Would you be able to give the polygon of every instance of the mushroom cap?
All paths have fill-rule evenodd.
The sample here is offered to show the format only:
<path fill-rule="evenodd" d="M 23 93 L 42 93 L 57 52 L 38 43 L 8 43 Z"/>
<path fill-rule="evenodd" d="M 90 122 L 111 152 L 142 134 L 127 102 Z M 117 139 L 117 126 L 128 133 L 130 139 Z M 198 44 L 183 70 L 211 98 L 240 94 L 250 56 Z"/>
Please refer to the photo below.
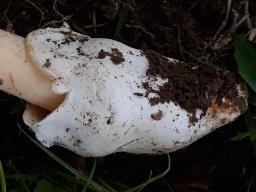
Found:
<path fill-rule="evenodd" d="M 35 133 L 38 140 L 45 146 L 59 145 L 83 156 L 103 156 L 117 152 L 157 154 L 168 153 L 184 147 L 195 141 L 219 127 L 232 121 L 244 111 L 247 105 L 247 100 L 246 92 L 239 83 L 235 85 L 236 96 L 229 98 L 223 97 L 217 101 L 217 96 L 211 100 L 211 105 L 205 112 L 198 107 L 192 112 L 186 109 L 173 100 L 151 104 L 150 99 L 159 97 L 158 91 L 171 79 L 163 78 L 159 74 L 147 75 L 151 64 L 143 51 L 135 49 L 113 40 L 101 38 L 92 38 L 75 32 L 66 27 L 60 28 L 49 28 L 33 31 L 26 38 L 26 47 L 28 55 L 32 62 L 39 70 L 48 75 L 52 80 L 52 88 L 55 93 L 67 95 L 59 107 L 45 116 L 43 110 L 36 106 L 28 104 L 23 116 L 25 122 Z M 151 92 L 145 87 L 145 83 L 156 92 Z M 172 62 L 177 62 L 173 59 L 165 58 Z"/>

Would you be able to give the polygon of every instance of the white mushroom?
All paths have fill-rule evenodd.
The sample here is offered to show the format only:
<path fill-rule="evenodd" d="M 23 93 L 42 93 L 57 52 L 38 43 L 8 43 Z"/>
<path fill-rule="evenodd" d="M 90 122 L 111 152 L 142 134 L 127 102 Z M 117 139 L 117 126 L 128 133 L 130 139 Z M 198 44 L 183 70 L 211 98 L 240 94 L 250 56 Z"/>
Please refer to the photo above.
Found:
<path fill-rule="evenodd" d="M 38 140 L 47 147 L 58 145 L 69 149 L 83 156 L 104 156 L 112 153 L 120 152 L 158 154 L 171 152 L 186 146 L 219 127 L 232 121 L 242 113 L 247 107 L 246 92 L 238 82 L 231 82 L 227 90 L 220 90 L 225 88 L 225 82 L 219 83 L 214 93 L 209 93 L 205 90 L 206 103 L 198 106 L 189 105 L 188 100 L 180 101 L 175 89 L 175 84 L 170 77 L 170 67 L 175 67 L 171 70 L 176 70 L 177 66 L 184 66 L 184 70 L 196 71 L 202 69 L 200 65 L 188 65 L 169 58 L 163 57 L 154 52 L 145 52 L 132 48 L 114 40 L 99 38 L 92 38 L 72 31 L 67 27 L 42 29 L 32 32 L 26 37 L 25 44 L 26 49 L 21 57 L 26 53 L 30 63 L 35 66 L 38 74 L 44 78 L 46 88 L 52 81 L 52 90 L 42 89 L 51 92 L 50 96 L 45 96 L 44 102 L 38 102 L 22 94 L 17 95 L 34 104 L 28 104 L 24 116 L 24 121 L 35 133 Z M 221 75 L 224 80 L 229 72 L 223 72 L 210 67 L 210 72 Z M 54 110 L 45 116 L 42 110 L 37 105 L 47 109 Z M 50 106 L 46 105 L 48 98 L 55 100 Z M 166 65 L 166 74 L 160 71 Z M 161 63 L 153 64 L 154 59 Z M 10 92 L 6 87 L 5 91 Z M 215 83 L 214 78 L 211 83 Z M 36 90 L 41 90 L 37 86 Z M 65 97 L 62 102 L 63 94 Z"/>

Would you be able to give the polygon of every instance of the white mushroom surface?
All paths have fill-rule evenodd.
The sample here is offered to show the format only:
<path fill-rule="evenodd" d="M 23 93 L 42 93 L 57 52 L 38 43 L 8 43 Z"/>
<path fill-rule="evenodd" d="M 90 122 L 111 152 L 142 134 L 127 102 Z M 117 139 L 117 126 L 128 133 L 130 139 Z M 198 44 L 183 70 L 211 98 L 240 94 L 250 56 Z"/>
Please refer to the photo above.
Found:
<path fill-rule="evenodd" d="M 71 150 L 83 156 L 103 156 L 117 152 L 157 154 L 168 153 L 186 146 L 219 127 L 232 121 L 244 111 L 247 105 L 246 98 L 246 92 L 239 83 L 235 84 L 232 91 L 235 93 L 232 97 L 220 94 L 208 99 L 210 104 L 207 109 L 203 109 L 199 106 L 192 109 L 173 99 L 163 98 L 163 87 L 171 83 L 171 79 L 151 71 L 149 58 L 145 52 L 135 49 L 113 40 L 101 38 L 92 38 L 72 31 L 65 28 L 49 28 L 33 31 L 26 37 L 26 51 L 33 64 L 41 71 L 49 76 L 53 81 L 52 86 L 53 92 L 61 94 L 66 93 L 66 97 L 59 107 L 45 116 L 43 116 L 39 107 L 28 104 L 23 116 L 26 124 L 31 127 L 39 141 L 46 146 L 59 145 Z M 186 65 L 169 58 L 162 57 L 163 60 L 180 65 Z M 171 94 L 176 90 L 166 89 L 165 94 Z M 192 70 L 198 70 L 195 65 Z M 221 85 L 218 89 L 222 89 Z"/>

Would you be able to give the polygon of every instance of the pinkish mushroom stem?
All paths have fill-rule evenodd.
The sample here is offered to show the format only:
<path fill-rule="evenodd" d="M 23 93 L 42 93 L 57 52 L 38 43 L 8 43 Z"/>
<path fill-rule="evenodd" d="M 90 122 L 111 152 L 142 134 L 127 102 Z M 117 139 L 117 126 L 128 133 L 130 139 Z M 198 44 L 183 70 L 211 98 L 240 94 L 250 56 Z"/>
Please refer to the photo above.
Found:
<path fill-rule="evenodd" d="M 58 95 L 53 92 L 51 88 L 52 81 L 41 72 L 33 65 L 31 63 L 30 59 L 27 57 L 25 47 L 25 41 L 22 37 L 0 30 L 0 53 L 1 57 L 0 62 L 0 89 L 10 94 L 21 98 L 33 104 L 49 110 L 51 111 L 57 107 L 63 99 L 63 95 Z"/>

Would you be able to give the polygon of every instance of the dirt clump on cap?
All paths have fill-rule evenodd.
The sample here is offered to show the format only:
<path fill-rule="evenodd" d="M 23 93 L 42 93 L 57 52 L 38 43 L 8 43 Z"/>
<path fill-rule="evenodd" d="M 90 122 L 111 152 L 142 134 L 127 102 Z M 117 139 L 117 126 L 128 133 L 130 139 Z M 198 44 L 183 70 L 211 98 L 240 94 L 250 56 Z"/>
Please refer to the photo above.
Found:
<path fill-rule="evenodd" d="M 159 103 L 163 103 L 172 101 L 173 102 L 189 112 L 195 114 L 196 109 L 201 109 L 204 115 L 210 105 L 213 98 L 216 98 L 217 102 L 221 103 L 224 96 L 227 99 L 233 99 L 238 97 L 236 86 L 238 83 L 238 79 L 236 75 L 232 73 L 219 68 L 215 68 L 206 64 L 194 63 L 190 63 L 176 62 L 170 61 L 165 57 L 156 52 L 151 50 L 144 51 L 144 52 L 149 62 L 149 67 L 145 74 L 149 77 L 154 77 L 159 76 L 163 79 L 168 79 L 168 82 L 163 85 L 159 87 L 159 90 L 154 90 L 150 88 L 148 83 L 143 84 L 144 88 L 149 92 L 158 94 L 158 97 L 149 98 L 151 105 L 155 105 Z"/>
<path fill-rule="evenodd" d="M 100 51 L 97 58 L 102 59 L 103 59 L 107 56 L 109 56 L 112 62 L 117 65 L 118 64 L 119 64 L 125 61 L 125 60 L 122 53 L 116 48 L 112 48 L 111 51 L 111 53 L 107 52 L 103 50 Z"/>
<path fill-rule="evenodd" d="M 154 120 L 158 121 L 162 119 L 163 115 L 163 112 L 161 111 L 156 112 L 158 113 L 151 114 L 151 118 Z"/>
<path fill-rule="evenodd" d="M 52 65 L 51 64 L 50 59 L 47 59 L 44 65 L 42 66 L 48 68 Z"/>

